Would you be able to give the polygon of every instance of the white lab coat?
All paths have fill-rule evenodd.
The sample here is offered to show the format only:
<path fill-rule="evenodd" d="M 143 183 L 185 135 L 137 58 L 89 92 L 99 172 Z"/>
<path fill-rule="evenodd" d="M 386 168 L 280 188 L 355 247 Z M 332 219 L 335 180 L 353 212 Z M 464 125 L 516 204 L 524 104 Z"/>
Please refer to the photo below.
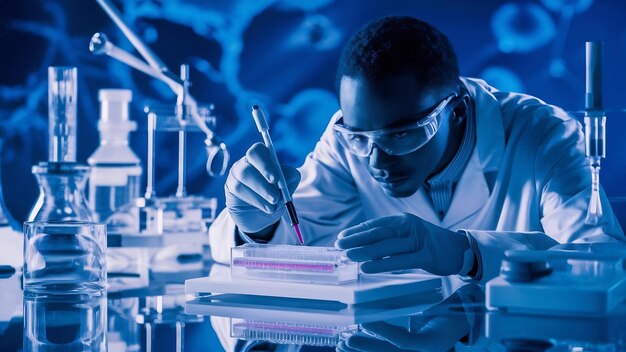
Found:
<path fill-rule="evenodd" d="M 303 235 L 308 245 L 332 246 L 339 231 L 369 219 L 407 212 L 418 216 L 441 227 L 453 230 L 466 230 L 476 241 L 483 270 L 482 282 L 497 275 L 504 251 L 510 249 L 546 249 L 558 243 L 579 242 L 626 241 L 623 231 L 615 218 L 605 195 L 601 194 L 606 223 L 598 226 L 584 225 L 590 193 L 590 174 L 584 148 L 584 135 L 578 122 L 561 109 L 528 95 L 498 91 L 481 80 L 465 78 L 461 79 L 475 101 L 477 134 L 475 150 L 457 185 L 449 210 L 442 220 L 438 218 L 424 189 L 407 198 L 393 198 L 387 195 L 356 157 L 340 146 L 331 127 L 341 114 L 334 115 L 313 152 L 309 154 L 300 169 L 302 180 L 294 195 L 294 203 L 297 208 Z M 208 231 L 213 258 L 220 262 L 228 262 L 230 249 L 234 244 L 235 226 L 226 209 L 218 217 Z M 297 238 L 283 217 L 271 242 L 278 244 L 297 244 Z"/>

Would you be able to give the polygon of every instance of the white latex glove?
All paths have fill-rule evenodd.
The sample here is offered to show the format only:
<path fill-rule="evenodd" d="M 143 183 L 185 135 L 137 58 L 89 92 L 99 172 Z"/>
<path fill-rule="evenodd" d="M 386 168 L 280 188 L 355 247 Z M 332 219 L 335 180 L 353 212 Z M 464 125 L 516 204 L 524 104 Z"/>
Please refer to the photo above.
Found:
<path fill-rule="evenodd" d="M 464 251 L 469 248 L 469 241 L 465 235 L 438 227 L 411 214 L 404 214 L 373 219 L 347 229 L 339 233 L 335 246 L 341 249 L 346 249 L 347 257 L 354 261 L 363 262 L 360 269 L 366 273 L 375 273 L 408 269 L 422 269 L 436 275 L 446 276 L 458 273 L 462 267 Z"/>
<path fill-rule="evenodd" d="M 279 177 L 270 156 L 269 151 L 263 143 L 256 143 L 249 148 L 245 157 L 234 163 L 229 173 L 225 186 L 225 203 L 231 217 L 240 230 L 248 234 L 258 233 L 279 221 L 285 210 L 278 184 Z M 281 166 L 290 191 L 293 194 L 302 177 L 297 169 L 286 166 Z"/>

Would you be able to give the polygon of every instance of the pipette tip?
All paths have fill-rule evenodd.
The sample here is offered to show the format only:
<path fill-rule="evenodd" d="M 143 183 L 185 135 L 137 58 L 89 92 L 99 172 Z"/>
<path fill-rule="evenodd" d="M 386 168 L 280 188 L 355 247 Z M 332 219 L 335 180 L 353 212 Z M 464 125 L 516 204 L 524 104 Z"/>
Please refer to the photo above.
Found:
<path fill-rule="evenodd" d="M 294 224 L 293 226 L 295 230 L 297 235 L 300 242 L 300 244 L 304 244 L 303 238 L 300 231 L 298 224 Z"/>

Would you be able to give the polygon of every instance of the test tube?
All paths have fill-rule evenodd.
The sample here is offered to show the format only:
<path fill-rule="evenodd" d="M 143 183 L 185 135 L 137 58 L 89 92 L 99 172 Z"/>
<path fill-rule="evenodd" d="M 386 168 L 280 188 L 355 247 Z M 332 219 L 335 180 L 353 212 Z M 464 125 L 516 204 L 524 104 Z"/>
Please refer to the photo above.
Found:
<path fill-rule="evenodd" d="M 76 162 L 76 109 L 77 87 L 77 71 L 76 67 L 48 67 L 48 103 L 49 125 L 49 162 Z"/>

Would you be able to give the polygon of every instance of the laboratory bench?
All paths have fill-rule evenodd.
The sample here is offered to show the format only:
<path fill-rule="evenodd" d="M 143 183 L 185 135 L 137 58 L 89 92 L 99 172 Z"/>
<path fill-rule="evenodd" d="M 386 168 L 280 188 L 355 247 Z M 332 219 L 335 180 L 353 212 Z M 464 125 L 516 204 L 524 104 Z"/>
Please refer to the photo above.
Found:
<path fill-rule="evenodd" d="M 534 313 L 518 313 L 489 310 L 485 308 L 485 287 L 472 283 L 466 283 L 448 293 L 439 288 L 422 294 L 352 305 L 337 302 L 230 294 L 192 295 L 185 293 L 184 281 L 189 278 L 224 273 L 229 268 L 206 260 L 200 269 L 171 271 L 167 273 L 151 272 L 149 285 L 145 287 L 117 287 L 115 291 L 99 295 L 88 294 L 26 297 L 21 293 L 21 273 L 7 274 L 0 278 L 0 351 L 36 350 L 41 351 L 88 351 L 97 350 L 122 351 L 390 351 L 417 350 L 429 351 L 458 350 L 531 351 L 626 351 L 626 303 L 608 314 L 580 316 Z M 259 285 L 272 285 L 269 281 Z"/>

